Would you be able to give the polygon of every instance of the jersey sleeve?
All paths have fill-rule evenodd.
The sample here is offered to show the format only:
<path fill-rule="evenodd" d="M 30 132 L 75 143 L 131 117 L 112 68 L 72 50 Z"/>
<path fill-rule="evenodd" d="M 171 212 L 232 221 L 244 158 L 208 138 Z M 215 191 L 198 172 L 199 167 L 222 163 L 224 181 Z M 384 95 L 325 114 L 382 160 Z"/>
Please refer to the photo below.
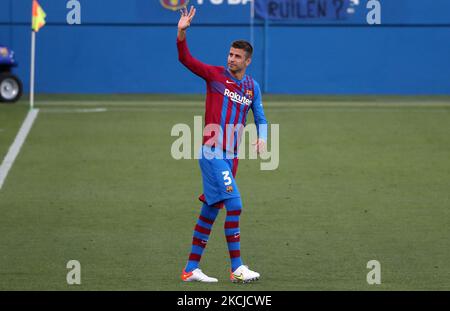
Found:
<path fill-rule="evenodd" d="M 267 131 L 268 125 L 265 115 L 262 102 L 262 96 L 261 91 L 259 85 L 255 80 L 254 82 L 254 87 L 255 95 L 254 100 L 251 106 L 251 108 L 253 112 L 255 122 L 257 129 L 258 134 L 258 138 L 262 139 L 266 141 L 267 141 Z"/>
<path fill-rule="evenodd" d="M 206 80 L 211 80 L 214 73 L 215 67 L 207 64 L 203 63 L 196 59 L 191 55 L 187 45 L 186 39 L 180 41 L 177 37 L 177 41 L 178 57 L 179 61 L 185 66 L 192 72 L 197 75 Z"/>

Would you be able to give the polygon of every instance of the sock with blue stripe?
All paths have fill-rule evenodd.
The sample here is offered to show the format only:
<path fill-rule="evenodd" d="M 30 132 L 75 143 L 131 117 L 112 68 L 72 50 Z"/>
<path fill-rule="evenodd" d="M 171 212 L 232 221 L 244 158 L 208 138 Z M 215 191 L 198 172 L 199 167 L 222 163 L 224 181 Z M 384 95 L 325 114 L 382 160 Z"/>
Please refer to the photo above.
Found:
<path fill-rule="evenodd" d="M 240 198 L 232 198 L 224 201 L 227 213 L 226 216 L 224 228 L 231 262 L 232 271 L 234 271 L 243 264 L 240 253 L 240 232 L 239 221 L 242 209 L 242 203 Z"/>
<path fill-rule="evenodd" d="M 219 212 L 219 209 L 213 206 L 210 206 L 204 203 L 201 210 L 197 223 L 194 230 L 191 252 L 189 256 L 188 262 L 185 268 L 185 272 L 190 272 L 198 268 L 200 260 L 205 248 L 209 238 L 212 227 L 217 216 Z"/>

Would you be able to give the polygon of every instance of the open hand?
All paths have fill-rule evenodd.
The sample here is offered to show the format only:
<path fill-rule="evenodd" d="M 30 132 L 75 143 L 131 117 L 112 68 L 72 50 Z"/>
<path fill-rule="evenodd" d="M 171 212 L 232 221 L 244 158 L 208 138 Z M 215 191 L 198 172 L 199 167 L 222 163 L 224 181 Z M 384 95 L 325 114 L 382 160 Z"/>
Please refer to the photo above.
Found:
<path fill-rule="evenodd" d="M 266 147 L 266 142 L 262 139 L 258 138 L 252 145 L 256 147 L 254 147 L 258 155 L 265 151 Z"/>
<path fill-rule="evenodd" d="M 189 13 L 186 7 L 185 7 L 180 10 L 181 14 L 181 16 L 178 25 L 178 29 L 183 31 L 187 29 L 190 25 L 192 20 L 194 17 L 196 13 L 196 8 L 195 10 L 194 6 L 191 6 Z"/>

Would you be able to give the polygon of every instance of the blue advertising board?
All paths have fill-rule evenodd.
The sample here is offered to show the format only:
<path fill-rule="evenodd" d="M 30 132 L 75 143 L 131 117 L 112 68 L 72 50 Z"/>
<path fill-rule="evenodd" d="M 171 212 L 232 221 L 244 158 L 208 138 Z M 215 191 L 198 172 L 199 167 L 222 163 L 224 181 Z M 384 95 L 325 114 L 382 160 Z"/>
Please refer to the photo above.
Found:
<path fill-rule="evenodd" d="M 190 0 L 188 5 L 197 6 L 197 14 L 188 35 L 188 42 L 194 56 L 208 64 L 225 65 L 229 44 L 236 39 L 254 40 L 255 52 L 250 72 L 268 93 L 311 94 L 450 94 L 450 0 L 381 0 L 381 25 L 372 26 L 367 24 L 368 0 L 256 0 L 255 5 L 256 20 L 251 21 L 252 3 L 248 0 Z M 81 25 L 68 25 L 67 19 L 73 0 L 39 0 L 47 15 L 47 25 L 37 34 L 36 71 L 36 91 L 42 93 L 204 93 L 204 85 L 199 78 L 191 74 L 178 62 L 175 42 L 178 17 L 177 6 L 184 4 L 185 0 L 79 0 L 81 11 Z M 29 86 L 30 32 L 31 0 L 0 0 L 0 44 L 14 49 L 19 65 L 17 72 L 24 82 L 26 92 Z M 265 6 L 272 4 L 272 12 Z"/>

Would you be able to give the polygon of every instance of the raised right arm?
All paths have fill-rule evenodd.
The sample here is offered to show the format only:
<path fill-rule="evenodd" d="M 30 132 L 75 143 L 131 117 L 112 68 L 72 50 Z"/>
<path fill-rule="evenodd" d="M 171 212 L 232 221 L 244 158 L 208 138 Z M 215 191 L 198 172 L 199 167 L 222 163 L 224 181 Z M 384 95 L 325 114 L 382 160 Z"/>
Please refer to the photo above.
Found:
<path fill-rule="evenodd" d="M 180 62 L 190 70 L 190 71 L 206 80 L 210 79 L 213 73 L 214 67 L 203 63 L 196 59 L 191 55 L 187 45 L 186 38 L 186 31 L 196 13 L 196 10 L 192 5 L 189 13 L 185 7 L 181 12 L 181 16 L 178 25 L 177 45 L 178 51 L 178 58 Z"/>

